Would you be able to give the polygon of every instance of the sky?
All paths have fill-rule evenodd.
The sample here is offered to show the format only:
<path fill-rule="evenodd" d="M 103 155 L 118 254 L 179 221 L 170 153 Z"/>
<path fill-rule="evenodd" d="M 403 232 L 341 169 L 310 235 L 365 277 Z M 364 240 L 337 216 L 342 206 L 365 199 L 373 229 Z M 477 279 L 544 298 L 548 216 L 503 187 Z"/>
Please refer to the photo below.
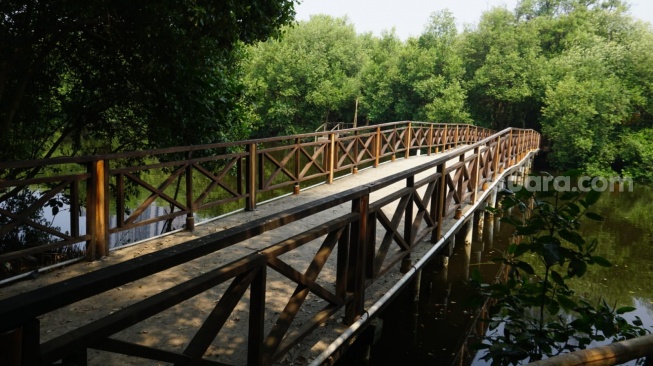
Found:
<path fill-rule="evenodd" d="M 499 6 L 503 6 L 512 11 L 519 0 L 303 0 L 296 8 L 296 20 L 308 20 L 313 14 L 326 14 L 338 17 L 347 16 L 355 26 L 358 33 L 371 32 L 378 37 L 383 30 L 390 30 L 393 26 L 397 35 L 403 40 L 421 34 L 431 13 L 439 10 L 448 9 L 454 14 L 459 30 L 462 30 L 465 24 L 477 24 L 483 11 Z M 644 20 L 653 23 L 653 0 L 631 0 L 631 14 Z"/>

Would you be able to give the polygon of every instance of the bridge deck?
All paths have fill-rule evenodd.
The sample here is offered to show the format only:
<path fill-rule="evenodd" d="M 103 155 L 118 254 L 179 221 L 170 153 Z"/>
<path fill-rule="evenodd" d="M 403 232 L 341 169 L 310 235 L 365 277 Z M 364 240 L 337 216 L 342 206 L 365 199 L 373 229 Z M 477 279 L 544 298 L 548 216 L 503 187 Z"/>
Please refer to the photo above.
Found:
<path fill-rule="evenodd" d="M 198 225 L 193 232 L 183 231 L 149 240 L 117 251 L 99 261 L 72 265 L 37 278 L 0 289 L 0 301 L 22 293 L 31 292 L 17 301 L 13 298 L 5 302 L 8 314 L 21 313 L 23 299 L 29 298 L 50 312 L 32 309 L 24 312 L 40 314 L 40 356 L 43 363 L 58 360 L 74 351 L 92 364 L 160 364 L 115 353 L 111 350 L 182 362 L 201 356 L 215 365 L 257 363 L 249 347 L 252 334 L 265 340 L 264 345 L 254 342 L 257 348 L 277 350 L 262 357 L 275 357 L 280 364 L 303 364 L 315 358 L 348 328 L 342 321 L 344 313 L 358 315 L 379 301 L 403 276 L 399 271 L 400 260 L 409 252 L 414 264 L 435 246 L 427 240 L 417 244 L 416 235 L 429 239 L 432 231 L 446 233 L 462 221 L 453 219 L 452 209 L 461 206 L 464 213 L 477 207 L 471 201 L 489 194 L 485 184 L 514 169 L 535 153 L 536 148 L 525 143 L 529 135 L 505 131 L 469 147 L 461 146 L 447 150 L 448 162 L 441 154 L 413 156 L 361 171 L 353 175 L 260 205 L 254 212 L 240 212 Z M 145 255 L 168 248 L 162 263 L 175 257 L 190 258 L 189 247 L 216 248 L 216 243 L 241 229 L 241 225 L 254 221 L 260 226 L 270 217 L 298 206 L 307 207 L 300 216 L 277 216 L 274 222 L 281 225 L 225 248 L 132 282 L 114 280 L 116 268 L 121 268 L 121 278 L 139 278 L 141 273 L 152 273 L 152 265 L 143 271 L 134 266 L 155 257 Z M 67 283 L 34 292 L 30 291 L 90 273 L 96 284 L 100 271 L 122 286 L 85 288 L 79 295 L 73 291 L 79 288 Z M 207 278 L 215 278 L 215 271 L 245 257 L 249 260 L 234 267 L 235 279 L 209 289 Z M 59 308 L 44 303 L 57 303 L 62 292 L 82 301 L 59 301 L 68 305 Z M 193 297 L 178 304 L 185 295 L 175 295 L 175 291 L 184 291 L 194 279 Z M 369 196 L 369 206 L 360 204 L 361 212 L 353 214 L 352 204 Z M 349 231 L 365 230 L 365 240 L 353 235 L 350 246 Z M 357 248 L 365 248 L 366 266 L 359 265 L 360 252 Z M 394 184 L 373 183 L 400 174 Z M 340 199 L 322 199 L 356 187 Z M 313 211 L 309 203 L 319 201 L 328 203 Z M 294 337 L 308 330 L 314 329 L 306 338 Z M 365 293 L 362 308 L 355 296 Z M 222 329 L 210 344 L 213 329 Z M 350 253 L 337 253 L 341 243 Z M 248 325 L 252 318 L 264 327 Z M 435 217 L 443 213 L 445 217 L 439 224 Z M 110 351 L 106 352 L 86 348 L 92 346 Z M 122 323 L 112 328 L 112 321 L 117 319 Z M 368 278 L 363 286 L 357 278 Z M 423 165 L 429 170 L 418 169 L 407 171 Z M 101 293 L 87 299 L 88 293 Z"/>
<path fill-rule="evenodd" d="M 329 214 L 321 213 L 269 232 L 225 249 L 49 313 L 41 317 L 41 343 L 51 339 L 199 275 L 300 233 L 351 211 L 351 204 L 337 206 Z M 198 225 L 193 232 L 180 232 L 146 241 L 133 246 L 115 251 L 108 257 L 92 263 L 80 263 L 52 272 L 32 281 L 25 281 L 0 289 L 0 299 L 83 274 L 152 252 L 223 230 L 358 186 L 364 185 L 438 158 L 442 153 L 429 156 L 418 156 L 383 164 L 337 180 L 331 185 L 322 185 L 261 205 L 253 212 L 240 212 L 209 222 Z M 117 334 L 115 338 L 126 341 L 177 352 L 183 351 L 211 311 L 228 285 L 224 284 L 209 290 Z M 224 327 L 205 354 L 207 359 L 230 364 L 246 364 L 248 308 L 249 295 L 246 294 L 232 313 Z M 342 309 L 290 351 L 280 364 L 302 364 L 313 359 L 347 328 L 342 322 Z M 274 271 L 267 271 L 265 335 L 271 330 L 278 316 L 286 306 L 295 306 L 289 300 L 298 285 Z M 280 257 L 287 264 L 304 274 L 323 241 L 316 240 Z M 366 289 L 365 309 L 375 303 L 402 276 L 397 262 L 386 275 Z M 90 364 L 148 364 L 146 360 L 126 357 L 111 353 L 89 350 L 88 357 Z M 291 330 L 298 328 L 312 316 L 309 312 L 312 307 L 319 310 L 325 301 L 309 293 L 301 310 L 292 323 Z M 335 262 L 338 255 L 333 252 L 316 281 L 326 289 L 333 290 L 336 278 Z M 403 181 L 371 194 L 372 203 L 404 187 L 407 183 Z M 413 262 L 419 260 L 433 245 L 423 242 L 412 251 Z M 377 241 L 380 242 L 387 231 L 381 225 L 377 225 Z M 395 203 L 382 208 L 391 221 Z M 417 175 L 416 181 L 433 172 Z M 445 222 L 443 233 L 453 224 Z M 402 230 L 403 220 L 397 227 Z M 454 148 L 446 154 L 456 153 Z"/>

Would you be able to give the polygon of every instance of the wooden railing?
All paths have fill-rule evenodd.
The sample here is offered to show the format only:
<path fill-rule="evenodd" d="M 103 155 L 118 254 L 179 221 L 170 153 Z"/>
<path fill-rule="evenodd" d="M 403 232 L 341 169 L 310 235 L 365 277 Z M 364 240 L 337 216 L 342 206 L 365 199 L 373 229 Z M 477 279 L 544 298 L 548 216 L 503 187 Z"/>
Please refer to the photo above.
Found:
<path fill-rule="evenodd" d="M 623 364 L 640 359 L 644 359 L 643 365 L 650 365 L 653 357 L 653 335 L 647 335 L 594 348 L 591 348 L 563 354 L 546 359 L 529 363 L 527 366 L 610 366 Z"/>
<path fill-rule="evenodd" d="M 429 154 L 465 144 L 475 143 L 491 135 L 493 131 L 475 126 L 416 122 L 398 122 L 353 129 L 207 145 L 181 147 L 95 156 L 67 157 L 33 161 L 0 162 L 0 238 L 21 226 L 28 227 L 50 238 L 46 244 L 0 252 L 0 263 L 77 244 L 85 248 L 88 259 L 96 259 L 109 254 L 110 235 L 143 226 L 185 217 L 185 229 L 193 230 L 196 212 L 230 204 L 233 210 L 253 210 L 265 194 L 269 198 L 293 191 L 297 194 L 301 187 L 321 183 L 330 183 L 339 175 L 356 172 L 361 167 L 377 166 L 384 161 L 416 154 L 417 149 Z M 69 205 L 69 228 L 57 228 L 35 220 L 32 216 L 57 197 L 65 199 Z M 38 187 L 40 196 L 26 207 L 13 207 L 7 202 L 21 192 L 29 191 L 30 187 Z M 147 218 L 143 213 L 154 204 L 169 206 L 168 212 Z M 516 132 L 510 143 L 515 152 L 520 132 Z M 40 170 L 40 175 L 26 179 L 24 174 Z M 115 224 L 109 224 L 112 211 L 116 217 Z M 137 191 L 146 193 L 137 203 Z M 145 179 L 144 175 L 157 176 L 155 181 Z"/>
<path fill-rule="evenodd" d="M 344 143 L 329 139 L 329 172 L 355 164 L 336 163 L 351 150 L 371 145 L 378 154 L 373 159 L 361 151 L 351 156 L 359 162 L 368 159 L 371 164 L 379 157 L 416 149 L 420 140 L 431 143 L 426 149 L 445 149 L 472 139 L 479 140 L 422 165 L 393 176 L 232 228 L 114 265 L 68 280 L 0 301 L 0 334 L 4 334 L 2 347 L 15 350 L 16 363 L 26 365 L 49 364 L 61 359 L 76 363 L 85 363 L 88 348 L 177 364 L 226 364 L 204 358 L 204 354 L 240 302 L 246 304 L 248 311 L 246 349 L 247 365 L 268 365 L 278 360 L 310 332 L 344 307 L 344 323 L 350 324 L 363 313 L 366 289 L 400 260 L 406 257 L 420 244 L 437 242 L 442 237 L 442 223 L 454 217 L 457 208 L 474 202 L 486 186 L 485 182 L 498 178 L 503 170 L 513 166 L 538 148 L 538 134 L 530 130 L 509 129 L 484 138 L 485 130 L 446 126 L 436 130 L 432 125 L 408 123 L 378 126 L 371 132 L 365 129 L 351 131 Z M 183 264 L 275 229 L 309 217 L 320 217 L 341 204 L 351 204 L 350 211 L 244 257 L 206 272 L 44 342 L 40 340 L 39 317 L 66 306 Z M 214 308 L 183 351 L 172 351 L 116 339 L 113 335 L 220 284 L 228 284 Z M 275 315 L 266 312 L 266 292 L 278 291 L 278 286 L 267 278 L 270 270 L 296 286 L 282 311 Z M 282 256 L 316 240 L 321 243 L 315 255 L 310 257 L 298 256 L 306 262 L 294 267 Z M 405 187 L 374 202 L 369 201 L 371 194 L 398 182 L 405 182 Z M 263 149 L 256 150 L 259 140 L 246 152 L 229 154 L 227 159 L 241 160 L 248 156 L 263 159 Z M 335 273 L 335 280 L 327 285 L 316 280 L 326 265 Z M 318 297 L 323 303 L 322 307 L 303 306 L 308 294 Z M 198 161 L 190 158 L 171 177 L 180 171 L 197 170 Z M 300 312 L 309 316 L 298 329 L 291 330 L 291 324 Z M 304 144 L 300 142 L 288 148 L 292 155 L 303 154 Z M 106 173 L 92 171 L 86 176 L 89 180 L 98 175 L 108 178 Z M 301 176 L 288 171 L 293 183 L 301 181 Z M 93 165 L 103 167 L 106 160 L 96 159 Z M 108 169 L 113 174 L 128 174 L 128 171 Z M 384 236 L 377 241 L 377 225 Z M 246 190 L 245 198 L 253 197 L 252 190 Z M 389 215 L 384 209 L 395 203 Z M 252 173 L 254 164 L 249 162 L 247 170 Z M 286 163 L 282 160 L 277 167 L 282 170 Z M 327 261 L 333 253 L 337 253 L 332 261 Z M 308 268 L 302 273 L 295 268 Z M 243 300 L 248 288 L 249 298 Z"/>

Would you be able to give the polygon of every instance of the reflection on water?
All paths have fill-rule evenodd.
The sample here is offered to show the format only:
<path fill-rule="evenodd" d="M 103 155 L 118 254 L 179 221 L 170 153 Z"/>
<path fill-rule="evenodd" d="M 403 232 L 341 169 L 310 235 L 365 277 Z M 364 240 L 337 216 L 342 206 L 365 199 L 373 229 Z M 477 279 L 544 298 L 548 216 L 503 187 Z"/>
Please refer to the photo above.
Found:
<path fill-rule="evenodd" d="M 485 364 L 464 342 L 466 336 L 482 330 L 472 326 L 476 311 L 465 303 L 474 291 L 466 283 L 470 268 L 478 267 L 486 279 L 492 278 L 498 269 L 488 262 L 499 254 L 496 250 L 501 250 L 507 246 L 512 236 L 512 226 L 499 224 L 497 216 L 493 218 L 486 214 L 483 232 L 476 231 L 472 246 L 457 245 L 449 261 L 448 268 L 438 269 L 433 264 L 424 269 L 422 274 L 419 313 L 415 322 L 412 309 L 410 289 L 406 289 L 382 314 L 383 330 L 381 339 L 372 349 L 370 365 L 399 364 L 428 365 L 481 365 Z M 584 221 L 581 227 L 582 234 L 588 239 L 599 240 L 598 254 L 608 259 L 614 264 L 610 269 L 592 265 L 585 276 L 571 283 L 579 295 L 595 302 L 602 298 L 614 307 L 635 306 L 637 310 L 624 316 L 628 319 L 641 318 L 646 328 L 653 330 L 653 278 L 653 187 L 635 185 L 633 192 L 604 193 L 592 210 L 605 217 L 605 222 Z M 456 243 L 463 243 L 462 238 L 457 238 Z"/>

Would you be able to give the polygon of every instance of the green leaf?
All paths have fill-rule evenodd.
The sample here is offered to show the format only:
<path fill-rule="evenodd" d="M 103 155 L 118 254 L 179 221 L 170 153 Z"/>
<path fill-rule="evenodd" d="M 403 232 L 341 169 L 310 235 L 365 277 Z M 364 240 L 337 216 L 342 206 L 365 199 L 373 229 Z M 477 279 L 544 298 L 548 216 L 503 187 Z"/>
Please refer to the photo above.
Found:
<path fill-rule="evenodd" d="M 504 222 L 517 227 L 520 227 L 524 225 L 522 221 L 514 218 L 512 217 L 503 217 L 499 220 L 502 222 Z"/>
<path fill-rule="evenodd" d="M 630 312 L 635 311 L 636 309 L 635 307 L 629 306 L 625 306 L 627 307 L 622 307 L 616 310 L 616 313 L 620 315 Z"/>
<path fill-rule="evenodd" d="M 558 245 L 554 243 L 547 243 L 543 245 L 543 255 L 545 262 L 548 267 L 552 266 L 558 262 L 560 258 L 559 249 L 559 245 Z"/>
<path fill-rule="evenodd" d="M 587 265 L 585 262 L 578 260 L 573 260 L 569 263 L 568 268 L 568 276 L 571 277 L 581 277 L 585 274 L 587 269 Z"/>
<path fill-rule="evenodd" d="M 535 272 L 533 268 L 530 264 L 527 263 L 522 261 L 519 261 L 515 263 L 515 266 L 528 274 L 533 275 Z"/>
<path fill-rule="evenodd" d="M 561 237 L 567 241 L 580 247 L 585 243 L 584 239 L 577 232 L 573 232 L 566 229 L 562 229 L 558 233 Z"/>
<path fill-rule="evenodd" d="M 491 213 L 496 214 L 501 212 L 502 211 L 498 209 L 493 207 L 487 206 L 485 208 L 486 211 Z"/>
<path fill-rule="evenodd" d="M 590 206 L 596 203 L 598 200 L 601 194 L 601 192 L 600 191 L 592 190 L 593 191 L 589 191 L 585 197 L 585 200 L 584 200 L 587 205 Z"/>
<path fill-rule="evenodd" d="M 566 201 L 572 200 L 580 195 L 580 192 L 570 191 L 566 191 L 568 192 L 564 192 L 560 198 L 561 200 Z"/>
<path fill-rule="evenodd" d="M 592 256 L 591 258 L 593 262 L 603 267 L 611 267 L 612 265 L 610 261 L 600 256 Z"/>
<path fill-rule="evenodd" d="M 538 225 L 526 225 L 528 226 L 523 226 L 517 227 L 517 234 L 520 235 L 526 235 L 524 236 L 532 235 L 540 231 L 542 226 Z"/>
<path fill-rule="evenodd" d="M 573 178 L 578 177 L 579 177 L 584 174 L 584 171 L 580 169 L 572 169 L 563 173 L 563 176 L 568 176 Z"/>
<path fill-rule="evenodd" d="M 473 272 L 472 270 L 471 278 L 474 282 L 475 281 L 480 284 L 483 280 L 480 270 L 478 268 L 474 268 Z"/>
<path fill-rule="evenodd" d="M 581 211 L 577 204 L 571 203 L 569 203 L 567 206 L 568 211 L 574 216 L 578 215 Z"/>
<path fill-rule="evenodd" d="M 559 295 L 556 297 L 561 306 L 566 310 L 572 310 L 576 308 L 577 306 L 576 302 L 575 302 L 566 296 L 562 295 Z"/>
<path fill-rule="evenodd" d="M 551 274 L 551 279 L 557 284 L 561 286 L 565 286 L 564 280 L 561 275 L 557 272 L 556 271 L 552 271 Z"/>
<path fill-rule="evenodd" d="M 595 221 L 604 221 L 604 219 L 601 215 L 591 212 L 586 212 L 585 215 L 588 218 Z"/>
<path fill-rule="evenodd" d="M 514 252 L 514 256 L 517 257 L 518 257 L 526 253 L 531 250 L 531 245 L 522 243 L 522 244 L 517 245 L 517 246 Z"/>
<path fill-rule="evenodd" d="M 558 302 L 551 300 L 547 306 L 547 309 L 551 315 L 556 315 L 558 314 L 560 310 L 560 306 L 558 303 Z"/>

